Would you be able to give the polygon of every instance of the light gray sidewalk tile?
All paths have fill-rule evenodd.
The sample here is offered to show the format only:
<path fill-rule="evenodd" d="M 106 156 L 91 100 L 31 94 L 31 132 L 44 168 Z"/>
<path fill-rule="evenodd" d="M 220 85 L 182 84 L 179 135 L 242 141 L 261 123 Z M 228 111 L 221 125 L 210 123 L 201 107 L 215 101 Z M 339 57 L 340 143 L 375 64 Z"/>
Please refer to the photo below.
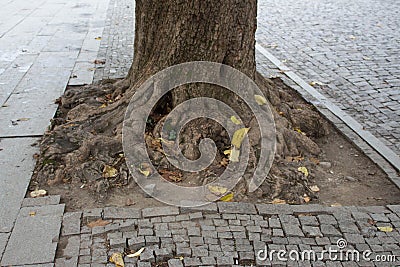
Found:
<path fill-rule="evenodd" d="M 16 222 L 15 227 L 11 235 L 2 259 L 1 264 L 2 266 L 30 264 L 34 264 L 49 263 L 54 261 L 62 218 L 64 210 L 64 205 L 48 205 L 50 206 L 30 207 L 26 207 L 21 209 Z"/>
<path fill-rule="evenodd" d="M 38 152 L 38 148 L 31 145 L 38 141 L 38 139 L 30 138 L 17 138 L 13 139 L 0 139 L 0 167 L 1 171 L 0 178 L 0 232 L 10 232 L 12 228 L 25 194 L 34 166 L 33 154 Z"/>

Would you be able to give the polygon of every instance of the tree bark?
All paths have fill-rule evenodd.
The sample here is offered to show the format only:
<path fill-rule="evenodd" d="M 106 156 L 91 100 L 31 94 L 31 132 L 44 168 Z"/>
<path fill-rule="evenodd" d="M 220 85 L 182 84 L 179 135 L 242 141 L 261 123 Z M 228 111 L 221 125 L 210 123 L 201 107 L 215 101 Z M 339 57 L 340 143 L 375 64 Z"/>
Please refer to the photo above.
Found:
<path fill-rule="evenodd" d="M 234 67 L 247 75 L 254 80 L 256 67 L 255 62 L 255 37 L 257 4 L 256 0 L 243 1 L 235 0 L 197 0 L 193 1 L 179 0 L 137 0 L 136 5 L 136 15 L 134 53 L 134 60 L 130 69 L 127 79 L 131 88 L 135 86 L 138 81 L 145 79 L 156 72 L 173 65 L 193 61 L 209 61 L 221 63 Z M 179 88 L 173 95 L 174 105 L 187 99 L 199 96 L 198 86 Z M 218 92 L 214 87 L 209 94 L 214 97 Z"/>

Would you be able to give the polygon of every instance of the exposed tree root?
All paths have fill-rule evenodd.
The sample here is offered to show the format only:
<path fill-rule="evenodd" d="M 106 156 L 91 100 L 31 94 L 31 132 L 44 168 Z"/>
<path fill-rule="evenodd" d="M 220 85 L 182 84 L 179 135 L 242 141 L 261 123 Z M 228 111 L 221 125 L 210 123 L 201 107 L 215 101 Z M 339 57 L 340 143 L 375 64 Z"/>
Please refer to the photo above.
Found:
<path fill-rule="evenodd" d="M 132 182 L 123 155 L 122 142 L 122 123 L 127 105 L 133 93 L 132 89 L 127 90 L 127 81 L 106 81 L 101 84 L 68 89 L 66 93 L 60 100 L 59 116 L 54 119 L 52 128 L 44 137 L 41 143 L 41 151 L 35 171 L 34 181 L 42 186 L 51 186 L 58 183 L 68 183 L 78 186 L 83 185 L 101 199 L 106 198 L 108 190 L 113 187 L 127 185 Z M 272 105 L 277 131 L 277 144 L 276 159 L 270 173 L 262 186 L 256 193 L 261 197 L 271 199 L 278 198 L 297 203 L 303 202 L 304 194 L 313 198 L 314 193 L 309 190 L 311 176 L 305 177 L 297 168 L 291 159 L 298 157 L 317 157 L 321 150 L 313 140 L 327 134 L 328 128 L 324 121 L 314 109 L 296 96 L 281 83 L 265 79 L 257 73 L 256 82 Z M 205 120 L 195 126 L 191 125 L 183 134 L 183 141 L 180 145 L 188 158 L 194 159 L 199 157 L 198 144 L 203 137 L 210 137 L 216 142 L 219 153 L 211 166 L 198 174 L 182 173 L 171 166 L 155 143 L 166 112 L 164 109 L 164 114 L 153 113 L 154 122 L 147 134 L 146 140 L 150 157 L 166 179 L 177 179 L 173 182 L 197 184 L 204 184 L 211 181 L 224 170 L 224 159 L 223 150 L 229 147 L 230 141 L 221 126 L 211 121 Z M 246 199 L 246 174 L 243 180 L 235 189 L 235 200 Z M 117 171 L 115 176 L 109 177 L 105 174 L 105 166 L 110 166 Z M 256 165 L 257 157 L 254 149 L 251 150 L 249 165 Z M 258 144 L 257 134 L 249 131 L 250 138 Z"/>

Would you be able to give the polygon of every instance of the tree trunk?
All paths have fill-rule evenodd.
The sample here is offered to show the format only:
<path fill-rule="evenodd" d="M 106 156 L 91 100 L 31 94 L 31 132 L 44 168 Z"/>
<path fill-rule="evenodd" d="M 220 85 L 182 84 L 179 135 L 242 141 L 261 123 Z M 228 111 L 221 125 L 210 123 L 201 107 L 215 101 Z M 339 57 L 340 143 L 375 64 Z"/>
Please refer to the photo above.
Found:
<path fill-rule="evenodd" d="M 255 41 L 257 0 L 244 1 L 232 0 L 198 0 L 194 1 L 178 0 L 138 0 L 136 4 L 136 19 L 134 59 L 127 78 L 131 87 L 136 86 L 136 81 L 145 79 L 150 75 L 167 67 L 181 63 L 193 61 L 208 61 L 221 63 L 234 67 L 254 80 L 255 74 Z M 199 95 L 199 91 L 192 87 L 190 91 L 186 86 L 172 95 L 174 104 Z M 210 94 L 218 94 L 216 91 Z"/>

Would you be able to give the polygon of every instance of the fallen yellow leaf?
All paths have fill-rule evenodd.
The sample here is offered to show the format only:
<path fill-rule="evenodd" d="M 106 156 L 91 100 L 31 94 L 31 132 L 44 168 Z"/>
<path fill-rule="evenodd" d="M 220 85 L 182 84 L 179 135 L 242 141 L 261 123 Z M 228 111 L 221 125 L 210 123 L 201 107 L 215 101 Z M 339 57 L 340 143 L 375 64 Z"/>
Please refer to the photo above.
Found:
<path fill-rule="evenodd" d="M 31 211 L 30 213 L 29 211 L 29 216 L 35 216 L 36 214 L 36 212 L 35 211 Z"/>
<path fill-rule="evenodd" d="M 112 263 L 114 263 L 116 267 L 124 267 L 125 265 L 123 259 L 123 254 L 118 252 L 119 253 L 113 253 L 109 260 Z"/>
<path fill-rule="evenodd" d="M 393 230 L 393 228 L 389 226 L 384 226 L 386 227 L 377 227 L 379 231 L 384 232 L 392 232 Z"/>
<path fill-rule="evenodd" d="M 151 169 L 150 164 L 146 163 L 142 163 L 139 169 L 138 169 L 140 173 L 142 173 L 144 176 L 148 177 L 151 173 Z"/>
<path fill-rule="evenodd" d="M 150 171 L 146 170 L 143 170 L 139 169 L 139 173 L 140 171 L 144 176 L 148 177 L 150 175 Z"/>
<path fill-rule="evenodd" d="M 257 104 L 261 106 L 262 105 L 266 104 L 267 102 L 266 98 L 264 96 L 258 95 L 254 95 L 255 100 L 257 103 Z"/>
<path fill-rule="evenodd" d="M 302 199 L 304 199 L 305 203 L 309 203 L 311 200 L 312 199 L 308 196 L 306 196 Z"/>
<path fill-rule="evenodd" d="M 243 140 L 245 136 L 248 132 L 251 129 L 249 128 L 242 128 L 235 131 L 235 132 L 233 136 L 231 144 L 237 148 L 239 149 Z"/>
<path fill-rule="evenodd" d="M 295 131 L 303 135 L 307 135 L 305 133 L 301 131 L 302 130 L 298 128 L 294 128 Z"/>
<path fill-rule="evenodd" d="M 237 125 L 241 124 L 242 122 L 234 116 L 230 116 L 232 117 L 230 118 L 233 123 Z"/>
<path fill-rule="evenodd" d="M 131 258 L 135 257 L 139 257 L 144 250 L 145 249 L 144 247 L 140 249 L 136 252 L 132 254 L 128 254 L 127 257 Z"/>
<path fill-rule="evenodd" d="M 224 153 L 224 155 L 230 155 L 231 154 L 231 150 L 225 150 Z"/>
<path fill-rule="evenodd" d="M 306 177 L 309 175 L 308 169 L 305 167 L 299 167 L 298 170 L 299 171 L 303 173 Z"/>
<path fill-rule="evenodd" d="M 233 200 L 234 196 L 234 194 L 232 193 L 230 193 L 220 198 L 221 201 L 225 202 L 229 202 Z"/>
<path fill-rule="evenodd" d="M 228 191 L 227 188 L 219 186 L 213 186 L 209 185 L 208 188 L 210 192 L 216 195 L 222 195 L 226 193 Z"/>
<path fill-rule="evenodd" d="M 233 149 L 231 151 L 229 159 L 232 162 L 239 162 L 240 150 L 235 148 L 234 146 Z"/>
<path fill-rule="evenodd" d="M 105 165 L 103 169 L 103 177 L 108 178 L 112 178 L 117 176 L 118 175 L 118 171 L 113 167 L 108 165 Z"/>

